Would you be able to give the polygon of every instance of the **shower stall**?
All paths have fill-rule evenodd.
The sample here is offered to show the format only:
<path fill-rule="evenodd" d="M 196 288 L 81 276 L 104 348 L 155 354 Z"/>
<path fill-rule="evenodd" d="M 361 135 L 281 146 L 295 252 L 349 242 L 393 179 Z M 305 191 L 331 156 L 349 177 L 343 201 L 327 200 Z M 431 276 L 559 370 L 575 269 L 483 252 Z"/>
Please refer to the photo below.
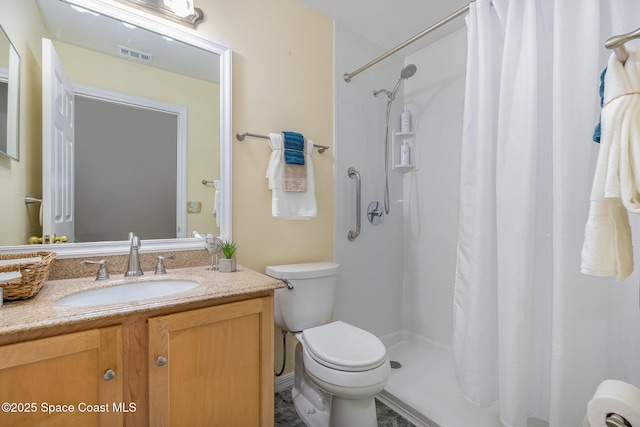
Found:
<path fill-rule="evenodd" d="M 454 309 L 461 187 L 463 140 L 468 32 L 461 19 L 456 31 L 404 57 L 390 56 L 346 83 L 342 74 L 383 54 L 383 49 L 335 22 L 335 102 L 334 259 L 341 265 L 334 317 L 374 333 L 385 342 L 391 360 L 399 363 L 380 398 L 419 426 L 444 427 L 502 427 L 497 403 L 481 409 L 462 396 L 453 361 L 454 321 L 461 312 Z M 537 171 L 543 179 L 533 184 L 545 187 L 539 193 L 544 221 L 535 247 L 552 248 L 553 258 L 549 261 L 545 254 L 535 257 L 535 273 L 551 279 L 543 282 L 553 294 L 535 314 L 545 318 L 531 326 L 554 351 L 530 380 L 549 387 L 525 401 L 548 407 L 524 417 L 529 427 L 553 425 L 579 425 L 586 412 L 586 405 L 601 380 L 614 378 L 640 385 L 640 369 L 628 358 L 640 351 L 637 273 L 624 283 L 580 274 L 580 252 L 588 206 L 588 192 L 598 151 L 590 136 L 600 111 L 596 98 L 599 74 L 609 53 L 603 45 L 606 38 L 638 27 L 637 14 L 630 13 L 633 1 L 620 2 L 616 13 L 577 2 L 526 2 L 553 6 L 553 18 L 566 24 L 553 35 L 562 38 L 552 49 L 540 48 L 545 54 L 559 48 L 552 72 L 565 78 L 546 97 L 541 116 L 554 123 L 543 123 L 543 131 L 551 133 L 550 158 L 542 156 Z M 400 129 L 400 115 L 405 107 L 412 113 L 419 158 L 413 170 L 391 169 L 385 178 L 385 140 Z M 355 189 L 346 171 L 352 166 L 360 172 L 362 207 L 374 201 L 383 204 L 387 193 L 389 212 L 377 226 L 364 219 L 358 238 L 350 242 L 345 235 L 353 224 Z M 398 72 L 413 63 L 419 71 L 403 83 L 390 104 L 394 91 L 378 89 L 398 80 Z M 585 122 L 573 127 L 567 125 L 578 109 Z M 632 217 L 632 228 L 640 228 L 640 218 Z M 579 74 L 569 65 L 573 59 L 581 68 Z M 590 49 L 572 49 L 587 42 Z M 386 96 L 371 97 L 372 90 Z M 388 106 L 389 130 L 385 126 Z M 588 69 L 582 59 L 589 58 Z"/>
<path fill-rule="evenodd" d="M 388 347 L 390 359 L 400 362 L 400 369 L 394 369 L 382 398 L 416 425 L 448 427 L 462 425 L 485 427 L 499 426 L 496 408 L 480 409 L 463 399 L 455 382 L 450 353 L 452 330 L 453 292 L 458 224 L 460 149 L 466 56 L 466 30 L 462 29 L 409 58 L 390 57 L 345 84 L 341 80 L 336 89 L 335 260 L 341 264 L 335 317 L 368 330 L 380 337 Z M 400 115 L 405 107 L 412 113 L 412 125 L 421 141 L 429 141 L 429 150 L 421 149 L 418 169 L 406 173 L 396 170 L 389 170 L 389 213 L 378 226 L 364 219 L 358 240 L 350 241 L 344 237 L 346 232 L 352 225 L 355 191 L 345 171 L 354 166 L 361 174 L 363 208 L 373 201 L 385 203 L 385 140 L 400 130 Z M 336 73 L 357 67 L 382 53 L 379 49 L 349 30 L 336 24 Z M 399 70 L 411 71 L 417 66 L 416 74 L 404 81 L 401 90 L 377 90 L 398 79 Z M 439 383 L 442 387 L 425 387 L 422 381 Z M 371 97 L 372 88 L 382 96 Z M 385 128 L 388 113 L 389 129 Z M 389 102 L 395 92 L 394 103 Z"/>

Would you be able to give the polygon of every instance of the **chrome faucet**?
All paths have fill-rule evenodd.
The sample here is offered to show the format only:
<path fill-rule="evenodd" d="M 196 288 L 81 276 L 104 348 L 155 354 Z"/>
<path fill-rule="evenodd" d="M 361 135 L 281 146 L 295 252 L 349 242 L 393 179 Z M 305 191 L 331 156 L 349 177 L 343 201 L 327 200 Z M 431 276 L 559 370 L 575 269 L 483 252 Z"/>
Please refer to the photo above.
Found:
<path fill-rule="evenodd" d="M 140 239 L 133 232 L 129 232 L 129 239 L 131 244 L 129 258 L 128 267 L 124 277 L 132 277 L 144 275 L 142 271 L 139 258 L 138 251 L 141 245 Z"/>

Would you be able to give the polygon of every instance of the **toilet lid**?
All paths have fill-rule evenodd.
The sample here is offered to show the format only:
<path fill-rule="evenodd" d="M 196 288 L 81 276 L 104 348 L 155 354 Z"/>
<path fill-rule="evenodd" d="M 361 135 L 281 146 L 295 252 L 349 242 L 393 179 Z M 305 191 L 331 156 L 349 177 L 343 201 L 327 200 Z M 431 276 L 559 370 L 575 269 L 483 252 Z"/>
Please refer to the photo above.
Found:
<path fill-rule="evenodd" d="M 310 356 L 319 363 L 330 368 L 345 371 L 366 371 L 380 366 L 386 359 L 386 349 L 384 345 L 375 335 L 354 326 L 340 321 L 304 330 L 302 336 L 305 346 Z"/>

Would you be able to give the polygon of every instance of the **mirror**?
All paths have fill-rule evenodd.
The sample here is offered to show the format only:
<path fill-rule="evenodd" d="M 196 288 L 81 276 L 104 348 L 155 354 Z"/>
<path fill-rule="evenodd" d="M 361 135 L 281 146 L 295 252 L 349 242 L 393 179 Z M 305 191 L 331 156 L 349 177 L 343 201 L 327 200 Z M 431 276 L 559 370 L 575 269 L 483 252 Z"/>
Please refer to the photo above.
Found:
<path fill-rule="evenodd" d="M 4 29 L 0 25 L 0 154 L 15 160 L 19 160 L 19 138 L 18 134 L 19 120 L 20 57 Z"/>
<path fill-rule="evenodd" d="M 127 104 L 140 98 L 178 107 L 188 114 L 177 134 L 186 135 L 186 150 L 181 154 L 177 148 L 178 161 L 187 167 L 175 177 L 177 194 L 184 198 L 175 204 L 176 215 L 187 228 L 178 221 L 175 238 L 147 236 L 135 229 L 116 230 L 125 240 L 130 230 L 142 237 L 144 251 L 203 248 L 203 240 L 190 238 L 192 229 L 202 233 L 216 232 L 223 238 L 231 237 L 231 49 L 198 36 L 196 32 L 126 6 L 94 0 L 36 0 L 49 33 L 42 36 L 50 39 L 73 86 L 82 97 L 97 99 L 113 94 L 121 95 L 119 102 Z M 47 249 L 40 245 L 0 248 L 0 252 L 17 251 L 54 250 L 62 256 L 120 253 L 128 251 L 128 241 L 102 241 L 61 244 Z M 49 174 L 43 174 L 43 224 L 55 221 L 56 210 L 65 205 L 44 190 Z M 195 98 L 186 82 L 194 82 L 194 86 L 216 86 L 215 95 L 203 103 L 208 104 L 202 112 L 189 103 Z M 216 216 L 212 212 L 215 193 L 214 180 L 219 180 Z M 169 75 L 170 79 L 152 86 L 155 76 L 161 74 Z M 147 157 L 144 163 L 154 164 L 154 149 L 146 149 Z M 43 161 L 47 169 L 46 132 L 43 132 Z M 107 35 L 112 27 L 118 28 L 118 39 L 109 39 Z M 118 174 L 120 162 L 114 161 L 111 167 L 114 174 Z M 43 104 L 43 129 L 48 112 Z M 145 181 L 147 176 L 140 176 L 129 181 Z M 202 150 L 214 152 L 207 158 Z M 122 211 L 127 205 L 118 204 L 117 208 Z M 196 216 L 204 217 L 204 222 L 195 220 Z M 95 203 L 84 200 L 83 205 Z M 48 234 L 45 224 L 42 233 Z M 121 158 L 129 157 L 125 151 Z"/>

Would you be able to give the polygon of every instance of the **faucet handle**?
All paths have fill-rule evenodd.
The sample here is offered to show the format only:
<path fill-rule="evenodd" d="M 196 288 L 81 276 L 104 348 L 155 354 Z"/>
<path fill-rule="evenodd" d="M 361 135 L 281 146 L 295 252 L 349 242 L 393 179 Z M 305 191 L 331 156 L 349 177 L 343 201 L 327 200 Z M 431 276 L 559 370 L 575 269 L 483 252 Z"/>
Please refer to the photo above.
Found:
<path fill-rule="evenodd" d="M 176 258 L 175 254 L 170 256 L 157 256 L 158 260 L 154 274 L 166 274 L 166 271 L 165 266 L 163 260 L 168 259 L 174 259 Z"/>
<path fill-rule="evenodd" d="M 108 270 L 106 265 L 107 261 L 105 260 L 95 261 L 85 260 L 84 260 L 80 262 L 82 265 L 93 264 L 100 265 L 95 280 L 106 280 L 110 278 Z"/>

